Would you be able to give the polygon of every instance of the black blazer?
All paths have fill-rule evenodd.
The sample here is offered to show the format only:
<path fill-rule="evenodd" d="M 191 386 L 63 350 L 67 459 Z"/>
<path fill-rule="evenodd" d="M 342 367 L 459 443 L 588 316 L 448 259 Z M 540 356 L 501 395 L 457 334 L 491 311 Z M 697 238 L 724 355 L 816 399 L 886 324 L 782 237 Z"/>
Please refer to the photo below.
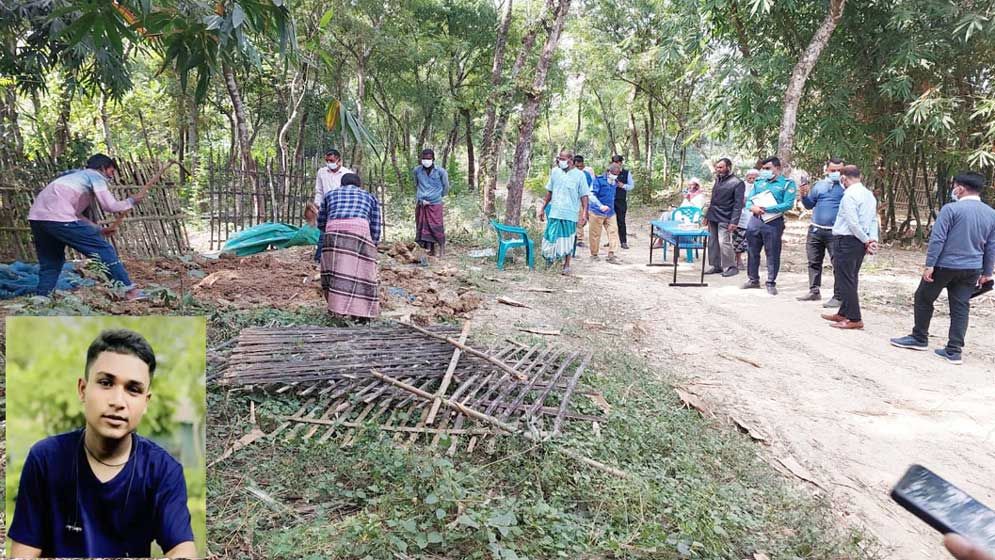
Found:
<path fill-rule="evenodd" d="M 744 207 L 745 199 L 745 183 L 734 174 L 730 174 L 721 181 L 717 179 L 712 189 L 710 204 L 705 214 L 705 218 L 710 222 L 725 224 L 738 224 Z"/>

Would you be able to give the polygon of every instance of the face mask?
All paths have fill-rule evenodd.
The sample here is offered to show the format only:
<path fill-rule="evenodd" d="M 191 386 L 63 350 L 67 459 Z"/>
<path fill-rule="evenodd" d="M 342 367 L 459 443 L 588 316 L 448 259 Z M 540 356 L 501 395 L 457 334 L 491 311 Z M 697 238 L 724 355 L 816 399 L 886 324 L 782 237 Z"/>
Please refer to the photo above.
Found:
<path fill-rule="evenodd" d="M 424 168 L 429 168 L 433 166 L 434 160 L 432 159 L 423 159 L 422 158 L 421 163 Z"/>
<path fill-rule="evenodd" d="M 758 178 L 764 180 L 769 180 L 773 178 L 773 171 L 771 170 L 766 170 L 766 169 L 761 171 Z"/>
<path fill-rule="evenodd" d="M 959 200 L 959 196 L 956 193 L 956 188 L 955 188 L 950 191 L 950 196 L 951 200 L 955 202 Z"/>
<path fill-rule="evenodd" d="M 564 160 L 558 160 L 557 163 L 558 163 L 558 167 L 562 170 L 566 170 L 569 166 L 569 162 Z"/>
<path fill-rule="evenodd" d="M 340 164 L 336 163 L 329 162 L 325 164 L 327 165 L 326 166 L 329 170 L 334 171 L 338 169 L 339 165 Z"/>
<path fill-rule="evenodd" d="M 616 182 L 617 178 L 617 175 L 612 174 L 608 174 L 607 177 L 609 182 L 612 183 Z"/>
<path fill-rule="evenodd" d="M 830 172 L 827 176 L 829 180 L 835 182 L 839 182 L 841 177 L 841 173 L 839 172 Z"/>

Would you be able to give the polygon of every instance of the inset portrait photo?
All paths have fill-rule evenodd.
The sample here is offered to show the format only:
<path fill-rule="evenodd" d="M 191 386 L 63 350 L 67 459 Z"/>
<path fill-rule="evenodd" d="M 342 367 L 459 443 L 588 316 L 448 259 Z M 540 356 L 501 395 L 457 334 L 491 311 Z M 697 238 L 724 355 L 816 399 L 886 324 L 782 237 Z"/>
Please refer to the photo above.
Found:
<path fill-rule="evenodd" d="M 114 558 L 139 557 L 201 558 L 206 556 L 205 429 L 206 320 L 200 317 L 9 317 L 6 322 L 7 458 L 6 481 L 6 557 Z"/>

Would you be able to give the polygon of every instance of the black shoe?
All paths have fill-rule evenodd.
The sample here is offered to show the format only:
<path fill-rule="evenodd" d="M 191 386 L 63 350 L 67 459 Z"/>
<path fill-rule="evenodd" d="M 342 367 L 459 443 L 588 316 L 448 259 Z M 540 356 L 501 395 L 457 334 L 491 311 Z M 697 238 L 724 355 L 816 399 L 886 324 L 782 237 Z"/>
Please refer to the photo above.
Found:
<path fill-rule="evenodd" d="M 819 291 L 810 291 L 805 295 L 795 298 L 799 301 L 817 301 L 821 300 L 821 295 Z"/>
<path fill-rule="evenodd" d="M 629 249 L 629 245 L 626 243 L 622 243 L 621 246 L 621 248 L 627 250 Z"/>
<path fill-rule="evenodd" d="M 722 278 L 723 277 L 730 277 L 735 276 L 739 274 L 739 269 L 735 267 L 732 267 L 721 273 Z"/>
<path fill-rule="evenodd" d="M 761 286 L 759 282 L 760 281 L 748 281 L 748 282 L 744 284 L 741 288 L 742 289 L 759 289 Z"/>
<path fill-rule="evenodd" d="M 778 292 L 777 288 L 773 285 L 767 285 L 766 288 L 768 294 L 771 295 L 776 295 L 779 293 Z"/>
<path fill-rule="evenodd" d="M 711 268 L 703 272 L 706 275 L 719 274 L 723 273 L 721 269 L 715 267 L 711 267 Z"/>

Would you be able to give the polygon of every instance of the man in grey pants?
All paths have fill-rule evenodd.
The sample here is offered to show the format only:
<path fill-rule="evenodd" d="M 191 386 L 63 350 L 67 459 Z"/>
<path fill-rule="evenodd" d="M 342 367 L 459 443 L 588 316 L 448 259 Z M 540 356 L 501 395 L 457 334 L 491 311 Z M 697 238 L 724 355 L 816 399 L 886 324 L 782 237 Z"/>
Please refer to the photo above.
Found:
<path fill-rule="evenodd" d="M 708 247 L 710 269 L 704 274 L 720 274 L 724 277 L 736 276 L 739 271 L 737 267 L 733 241 L 733 235 L 739 224 L 744 205 L 745 185 L 732 171 L 732 162 L 727 158 L 721 158 L 715 165 L 716 180 L 712 189 L 710 204 L 705 214 L 705 223 L 709 229 Z"/>

